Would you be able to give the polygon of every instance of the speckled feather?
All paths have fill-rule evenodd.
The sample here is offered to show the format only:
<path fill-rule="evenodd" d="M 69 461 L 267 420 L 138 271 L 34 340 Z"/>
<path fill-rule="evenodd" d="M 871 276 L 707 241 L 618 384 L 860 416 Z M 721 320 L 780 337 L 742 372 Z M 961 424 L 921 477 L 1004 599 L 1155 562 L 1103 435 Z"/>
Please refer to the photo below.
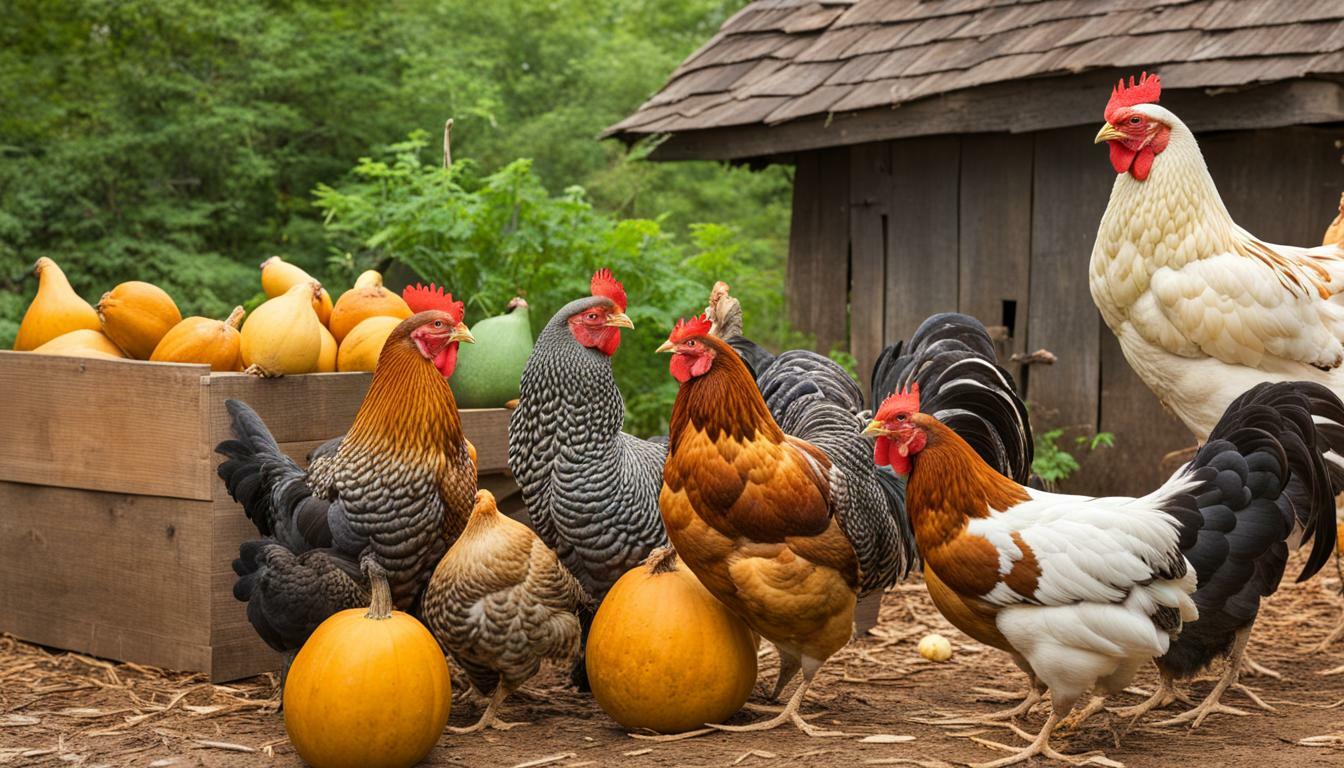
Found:
<path fill-rule="evenodd" d="M 528 527 L 498 513 L 493 496 L 483 490 L 465 530 L 436 568 L 426 590 L 422 606 L 422 617 L 445 651 L 466 670 L 474 686 L 482 693 L 491 693 L 499 683 L 512 692 L 535 674 L 544 660 L 567 662 L 579 652 L 581 631 L 575 611 L 588 604 L 587 594 L 554 554 Z"/>
<path fill-rule="evenodd" d="M 511 419 L 509 431 L 509 466 L 520 486 L 536 532 L 595 600 L 600 601 L 621 574 L 643 561 L 652 550 L 667 543 L 659 516 L 657 499 L 666 447 L 621 433 L 625 407 L 612 375 L 610 358 L 577 342 L 567 325 L 567 318 L 607 299 L 594 297 L 576 300 L 558 311 L 540 334 L 521 380 L 519 404 Z"/>

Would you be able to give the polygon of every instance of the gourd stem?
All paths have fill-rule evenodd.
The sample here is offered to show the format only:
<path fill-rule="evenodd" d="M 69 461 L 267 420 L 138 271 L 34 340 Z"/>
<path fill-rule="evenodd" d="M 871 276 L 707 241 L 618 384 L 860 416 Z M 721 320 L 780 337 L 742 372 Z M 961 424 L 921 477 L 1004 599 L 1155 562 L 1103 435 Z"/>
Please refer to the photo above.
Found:
<path fill-rule="evenodd" d="M 243 306 L 236 306 L 225 321 L 227 325 L 234 328 L 238 328 L 241 321 L 245 313 Z"/>
<path fill-rule="evenodd" d="M 678 556 L 674 548 L 668 546 L 653 551 L 646 561 L 652 574 L 662 574 L 677 571 Z"/>
<path fill-rule="evenodd" d="M 364 563 L 364 571 L 369 577 L 371 589 L 371 602 L 365 618 L 377 620 L 382 620 L 390 618 L 393 608 L 392 598 L 385 571 L 375 563 L 367 560 Z"/>

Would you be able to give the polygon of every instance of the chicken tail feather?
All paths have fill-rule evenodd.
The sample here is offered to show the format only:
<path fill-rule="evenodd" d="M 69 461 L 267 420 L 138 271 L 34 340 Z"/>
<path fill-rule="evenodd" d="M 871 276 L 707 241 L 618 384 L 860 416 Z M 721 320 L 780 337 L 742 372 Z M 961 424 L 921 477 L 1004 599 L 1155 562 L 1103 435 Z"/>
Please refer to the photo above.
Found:
<path fill-rule="evenodd" d="M 368 605 L 369 589 L 357 561 L 334 550 L 314 548 L 298 555 L 272 538 L 243 542 L 232 568 L 238 577 L 233 589 L 235 599 L 247 603 L 247 618 L 262 639 L 275 650 L 285 652 L 296 651 L 320 623 L 337 611 Z"/>

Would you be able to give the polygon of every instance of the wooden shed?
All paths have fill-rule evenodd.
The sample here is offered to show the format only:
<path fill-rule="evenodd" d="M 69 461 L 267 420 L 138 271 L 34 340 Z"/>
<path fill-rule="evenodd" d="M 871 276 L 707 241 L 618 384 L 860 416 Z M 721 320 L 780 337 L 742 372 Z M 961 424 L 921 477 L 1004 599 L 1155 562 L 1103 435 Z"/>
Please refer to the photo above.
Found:
<path fill-rule="evenodd" d="M 1162 102 L 1196 131 L 1217 186 L 1236 222 L 1274 243 L 1317 244 L 1344 187 L 1344 1 L 1322 0 L 759 0 L 748 5 L 673 73 L 664 88 L 606 134 L 630 142 L 661 134 L 654 160 L 702 159 L 795 165 L 788 277 L 792 320 L 824 349 L 847 345 L 866 371 L 884 344 L 908 336 L 930 313 L 958 309 L 1000 329 L 1004 364 L 1017 373 L 1039 427 L 1115 432 L 1117 451 L 1094 454 L 1076 480 L 1093 493 L 1135 493 L 1154 486 L 1164 454 L 1193 444 L 1193 439 L 1132 373 L 1091 301 L 1086 276 L 1093 240 L 1114 179 L 1104 148 L 1092 145 L 1111 86 L 1119 77 L 1147 69 L 1163 76 Z M 1043 348 L 1056 353 L 1059 362 L 1022 372 L 1010 356 Z"/>

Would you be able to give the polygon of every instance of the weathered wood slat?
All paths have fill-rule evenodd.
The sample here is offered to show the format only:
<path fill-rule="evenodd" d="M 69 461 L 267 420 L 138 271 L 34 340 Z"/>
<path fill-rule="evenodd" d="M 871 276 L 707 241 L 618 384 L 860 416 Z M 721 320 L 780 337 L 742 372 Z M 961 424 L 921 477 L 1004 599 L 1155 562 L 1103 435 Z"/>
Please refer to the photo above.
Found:
<path fill-rule="evenodd" d="M 959 278 L 959 186 L 960 140 L 956 137 L 932 137 L 891 142 L 892 173 L 889 191 L 889 246 L 886 273 L 885 337 L 888 342 L 909 338 L 924 319 L 935 313 L 955 310 L 958 305 Z"/>
<path fill-rule="evenodd" d="M 1097 456 L 1098 465 L 1091 466 L 1085 476 L 1087 494 L 1096 496 L 1119 495 L 1141 495 L 1157 488 L 1168 475 L 1159 464 L 1167 453 L 1193 446 L 1196 438 L 1173 416 L 1167 412 L 1148 388 L 1129 366 L 1113 334 L 1106 329 L 1101 335 L 1101 430 L 1115 434 L 1115 450 Z"/>
<path fill-rule="evenodd" d="M 118 659 L 188 670 L 209 670 L 210 652 L 209 502 L 99 492 L 2 481 L 0 487 L 0 629 L 37 643 Z"/>
<path fill-rule="evenodd" d="M 848 195 L 848 148 L 825 150 L 800 158 L 795 176 L 788 276 L 789 306 L 790 318 L 795 327 L 808 329 L 815 337 L 817 350 L 824 353 L 847 342 L 847 312 L 849 276 Z"/>
<path fill-rule="evenodd" d="M 1096 229 L 1087 224 L 1099 220 L 1105 210 L 1113 180 L 1103 149 L 1092 144 L 1093 131 L 1087 127 L 1036 133 L 1031 242 L 1030 305 L 1026 350 L 1048 349 L 1059 356 L 1054 365 L 1035 365 L 1017 378 L 1029 381 L 1026 394 L 1033 407 L 1033 421 L 1039 426 L 1062 427 L 1073 426 L 1090 433 L 1096 430 L 1099 415 L 1101 322 L 1088 288 L 1088 264 Z"/>
<path fill-rule="evenodd" d="M 963 139 L 961 149 L 960 216 L 959 226 L 960 260 L 959 309 L 989 326 L 1006 326 L 1009 334 L 1006 344 L 1001 345 L 1001 364 L 1008 367 L 1010 354 L 1024 351 L 1029 328 L 1029 289 L 1031 246 L 1033 157 L 1034 143 L 1030 135 L 994 134 Z"/>
<path fill-rule="evenodd" d="M 6 438 L 0 442 L 0 480 L 56 486 L 180 498 L 209 499 L 211 467 L 202 447 L 200 378 L 207 366 L 74 358 L 0 350 L 0 422 L 6 425 Z"/>
<path fill-rule="evenodd" d="M 850 152 L 850 224 L 851 259 L 850 314 L 851 352 L 856 359 L 860 382 L 866 393 L 869 387 L 871 370 L 883 346 L 885 333 L 885 279 L 890 222 L 888 205 L 892 181 L 891 152 L 888 143 L 873 143 L 853 147 Z"/>

